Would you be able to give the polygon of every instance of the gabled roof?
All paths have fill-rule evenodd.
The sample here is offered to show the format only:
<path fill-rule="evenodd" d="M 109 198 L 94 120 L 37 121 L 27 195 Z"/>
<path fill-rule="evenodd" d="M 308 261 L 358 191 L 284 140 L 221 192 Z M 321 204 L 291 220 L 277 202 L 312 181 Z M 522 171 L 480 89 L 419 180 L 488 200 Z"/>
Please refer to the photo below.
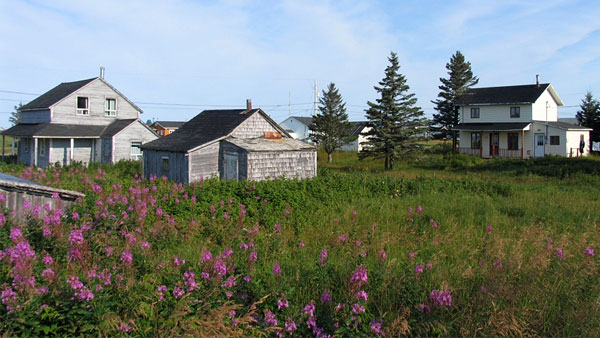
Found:
<path fill-rule="evenodd" d="M 266 114 L 262 110 L 258 109 L 246 110 L 248 109 L 234 109 L 230 110 L 205 110 L 186 123 L 175 132 L 159 139 L 143 144 L 142 149 L 177 152 L 186 152 L 203 145 L 223 138 L 230 135 L 236 128 L 254 114 L 260 114 L 284 135 L 290 137 L 288 133 L 280 127 Z"/>
<path fill-rule="evenodd" d="M 179 128 L 187 122 L 184 121 L 156 121 L 153 123 L 153 127 L 155 125 L 159 125 L 164 128 Z"/>
<path fill-rule="evenodd" d="M 36 124 L 18 124 L 2 132 L 3 135 L 20 137 L 75 138 L 89 138 L 112 137 L 139 119 L 121 119 L 115 121 L 108 125 L 89 125 L 67 124 L 42 123 Z M 146 126 L 150 131 L 155 132 Z M 144 126 L 144 123 L 140 121 Z"/>
<path fill-rule="evenodd" d="M 64 82 L 58 85 L 35 99 L 25 105 L 21 109 L 21 111 L 44 109 L 48 109 L 56 103 L 68 96 L 97 78 L 92 78 L 73 82 Z"/>
<path fill-rule="evenodd" d="M 353 126 L 352 135 L 355 136 L 359 135 L 363 130 L 366 126 L 368 122 L 366 121 L 352 121 Z"/>
<path fill-rule="evenodd" d="M 62 100 L 95 80 L 99 80 L 101 81 L 123 98 L 137 110 L 141 113 L 144 113 L 141 109 L 115 88 L 103 79 L 99 77 L 89 79 L 71 82 L 63 82 L 30 102 L 25 105 L 21 108 L 21 111 L 39 110 L 44 109 L 49 109 Z"/>
<path fill-rule="evenodd" d="M 558 105 L 561 106 L 564 104 L 550 83 L 546 83 L 538 85 L 534 84 L 528 85 L 506 86 L 496 87 L 472 88 L 470 89 L 458 99 L 459 104 L 464 105 L 483 105 L 506 104 L 530 104 L 535 102 L 541 95 L 544 91 L 548 90 Z"/>

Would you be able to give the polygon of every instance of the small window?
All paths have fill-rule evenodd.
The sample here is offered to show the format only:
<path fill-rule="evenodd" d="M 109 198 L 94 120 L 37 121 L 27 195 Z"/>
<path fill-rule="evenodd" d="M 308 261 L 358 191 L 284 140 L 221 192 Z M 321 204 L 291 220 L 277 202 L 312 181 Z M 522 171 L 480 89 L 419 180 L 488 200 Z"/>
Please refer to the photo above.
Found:
<path fill-rule="evenodd" d="M 169 157 L 162 157 L 162 171 L 164 172 L 168 172 L 169 168 Z"/>
<path fill-rule="evenodd" d="M 107 98 L 105 101 L 105 116 L 116 116 L 116 99 L 112 98 Z"/>
<path fill-rule="evenodd" d="M 25 153 L 28 153 L 29 151 L 29 139 L 23 139 L 23 140 L 19 142 L 21 143 L 22 141 L 23 145 L 23 149 Z"/>
<path fill-rule="evenodd" d="M 89 115 L 89 98 L 87 97 L 77 97 L 77 115 Z"/>
<path fill-rule="evenodd" d="M 477 132 L 473 132 L 472 134 L 471 132 L 471 148 L 474 149 L 480 149 L 481 147 L 481 133 Z"/>
<path fill-rule="evenodd" d="M 511 107 L 510 110 L 510 118 L 520 118 L 520 107 Z"/>
<path fill-rule="evenodd" d="M 141 160 L 142 158 L 142 153 L 141 146 L 142 142 L 132 142 L 131 145 L 131 159 L 134 160 Z"/>
<path fill-rule="evenodd" d="M 480 108 L 471 108 L 471 118 L 480 118 Z"/>
<path fill-rule="evenodd" d="M 508 133 L 507 138 L 508 142 L 507 147 L 508 150 L 518 150 L 518 142 L 519 138 L 518 133 Z"/>
<path fill-rule="evenodd" d="M 550 145 L 560 145 L 560 137 L 558 136 L 550 136 Z"/>

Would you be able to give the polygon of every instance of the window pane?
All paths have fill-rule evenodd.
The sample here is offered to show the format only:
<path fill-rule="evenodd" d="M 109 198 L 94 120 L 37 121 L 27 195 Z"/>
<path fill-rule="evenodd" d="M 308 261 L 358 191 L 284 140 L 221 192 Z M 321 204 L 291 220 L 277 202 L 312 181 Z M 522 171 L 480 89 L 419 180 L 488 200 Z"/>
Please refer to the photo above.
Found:
<path fill-rule="evenodd" d="M 511 107 L 510 110 L 510 117 L 513 118 L 519 118 L 520 116 L 520 107 Z"/>
<path fill-rule="evenodd" d="M 508 150 L 518 150 L 518 134 L 516 133 L 508 133 Z"/>
<path fill-rule="evenodd" d="M 87 109 L 88 107 L 88 98 L 86 97 L 77 97 L 77 108 L 80 109 Z"/>
<path fill-rule="evenodd" d="M 471 148 L 474 149 L 480 149 L 481 147 L 481 134 L 477 132 L 478 133 L 471 133 Z"/>

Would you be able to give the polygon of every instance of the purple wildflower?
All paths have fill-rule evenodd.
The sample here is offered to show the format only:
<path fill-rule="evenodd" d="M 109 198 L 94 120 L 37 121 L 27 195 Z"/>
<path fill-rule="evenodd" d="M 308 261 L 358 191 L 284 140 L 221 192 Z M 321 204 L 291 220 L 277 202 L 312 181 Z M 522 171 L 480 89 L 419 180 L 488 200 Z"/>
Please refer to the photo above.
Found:
<path fill-rule="evenodd" d="M 585 252 L 584 252 L 586 256 L 592 257 L 593 255 L 594 257 L 594 249 L 590 247 L 586 248 Z"/>
<path fill-rule="evenodd" d="M 368 295 L 363 289 L 356 294 L 357 299 L 365 301 L 369 300 L 368 299 Z"/>
<path fill-rule="evenodd" d="M 273 265 L 273 269 L 272 270 L 273 274 L 277 276 L 277 275 L 281 275 L 282 272 L 279 263 L 277 263 Z"/>

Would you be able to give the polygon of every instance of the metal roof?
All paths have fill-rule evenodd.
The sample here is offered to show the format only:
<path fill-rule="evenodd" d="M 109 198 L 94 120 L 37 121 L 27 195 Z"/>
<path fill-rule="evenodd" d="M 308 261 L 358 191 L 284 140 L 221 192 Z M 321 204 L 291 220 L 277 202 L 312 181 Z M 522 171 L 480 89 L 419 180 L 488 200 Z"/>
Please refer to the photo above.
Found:
<path fill-rule="evenodd" d="M 85 194 L 79 192 L 67 190 L 46 186 L 4 173 L 0 173 L 0 188 L 7 190 L 18 190 L 37 193 L 48 194 L 58 193 L 61 198 L 73 200 L 79 197 L 85 197 Z"/>

